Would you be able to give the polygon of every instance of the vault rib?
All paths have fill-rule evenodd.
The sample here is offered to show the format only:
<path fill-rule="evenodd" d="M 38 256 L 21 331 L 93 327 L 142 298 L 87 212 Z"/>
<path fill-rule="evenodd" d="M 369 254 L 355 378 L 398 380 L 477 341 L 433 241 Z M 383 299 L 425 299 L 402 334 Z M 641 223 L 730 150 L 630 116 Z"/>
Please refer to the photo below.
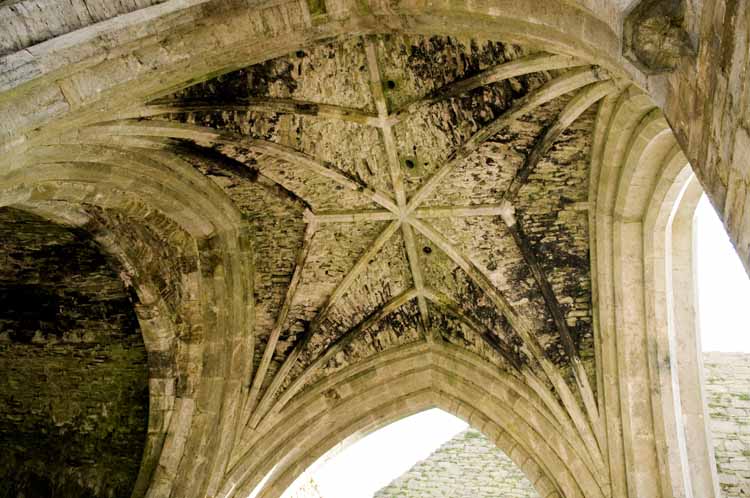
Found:
<path fill-rule="evenodd" d="M 281 199 L 294 199 L 294 201 L 302 205 L 304 212 L 308 212 L 311 208 L 308 200 L 288 189 L 280 182 L 262 173 L 258 170 L 250 167 L 239 161 L 221 152 L 216 152 L 218 158 L 212 157 L 205 152 L 202 148 L 194 144 L 186 144 L 182 142 L 178 142 L 170 146 L 155 150 L 164 150 L 176 152 L 178 156 L 189 156 L 198 159 L 207 161 L 219 170 L 236 177 L 256 184 Z"/>
<path fill-rule="evenodd" d="M 419 257 L 412 227 L 404 222 L 402 229 L 408 262 L 410 267 L 414 284 L 418 292 L 417 300 L 421 318 L 423 331 L 428 342 L 434 342 L 439 339 L 438 335 L 430 325 L 429 318 L 429 312 L 424 294 L 424 280 L 419 262 Z"/>
<path fill-rule="evenodd" d="M 431 288 L 426 288 L 423 295 L 444 312 L 454 317 L 466 325 L 475 333 L 492 349 L 503 357 L 515 370 L 520 371 L 521 365 L 514 353 L 512 348 L 500 338 L 492 333 L 483 325 L 462 311 L 458 302 L 445 294 Z"/>
<path fill-rule="evenodd" d="M 420 219 L 410 218 L 409 223 L 426 238 L 432 242 L 439 248 L 456 264 L 471 277 L 492 300 L 512 327 L 530 347 L 537 348 L 533 352 L 535 357 L 539 351 L 534 339 L 532 344 L 533 337 L 530 331 L 530 327 L 520 319 L 505 298 L 484 273 L 472 262 L 462 254 L 440 233 L 428 223 Z"/>
<path fill-rule="evenodd" d="M 492 348 L 504 357 L 515 369 L 517 374 L 528 383 L 530 389 L 540 397 L 542 403 L 549 411 L 549 420 L 561 425 L 563 436 L 577 448 L 581 445 L 585 446 L 584 441 L 572 424 L 571 418 L 562 408 L 547 388 L 529 368 L 523 368 L 514 355 L 511 347 L 501 341 L 482 324 L 473 319 L 461 310 L 459 303 L 448 296 L 434 289 L 428 288 L 424 291 L 426 297 L 445 312 L 454 316 L 473 330 Z M 594 464 L 592 456 L 586 452 L 581 452 L 580 456 L 595 475 L 594 470 L 601 471 L 601 467 Z"/>
<path fill-rule="evenodd" d="M 601 450 L 588 419 L 570 390 L 568 385 L 554 366 L 546 356 L 533 333 L 530 324 L 517 315 L 500 291 L 496 288 L 487 275 L 473 262 L 460 253 L 440 232 L 423 220 L 411 217 L 408 222 L 417 230 L 430 240 L 447 255 L 457 265 L 487 294 L 528 348 L 532 355 L 540 365 L 562 400 L 563 404 L 584 440 L 595 461 L 601 461 Z"/>
<path fill-rule="evenodd" d="M 379 119 L 383 122 L 382 133 L 392 185 L 399 207 L 405 206 L 406 202 L 405 190 L 401 173 L 397 150 L 391 125 L 385 124 L 389 116 L 387 102 L 383 90 L 382 76 L 381 76 L 377 54 L 377 50 L 372 40 L 367 40 L 365 48 L 370 79 L 370 86 L 372 94 L 376 107 Z"/>
<path fill-rule="evenodd" d="M 555 324 L 563 346 L 571 364 L 577 387 L 582 399 L 590 421 L 597 434 L 601 431 L 598 408 L 586 373 L 580 360 L 579 354 L 571 335 L 558 300 L 528 240 L 525 236 L 521 223 L 514 216 L 515 223 L 506 225 L 541 291 L 545 302 Z"/>
<path fill-rule="evenodd" d="M 346 293 L 351 285 L 399 228 L 401 224 L 400 220 L 394 220 L 382 231 L 368 249 L 363 253 L 349 272 L 334 290 L 323 307 L 318 312 L 303 334 L 302 338 L 296 343 L 292 351 L 287 357 L 264 394 L 250 420 L 249 425 L 253 428 L 257 426 L 262 416 L 268 409 L 276 393 L 301 353 L 304 349 L 338 299 Z"/>
<path fill-rule="evenodd" d="M 188 146 L 179 140 L 168 137 L 152 136 L 142 136 L 127 135 L 123 136 L 86 136 L 86 140 L 75 145 L 97 145 L 110 147 L 115 146 L 141 153 L 149 151 L 160 151 L 170 153 L 174 153 L 178 156 L 189 155 L 193 157 L 202 157 L 209 160 L 218 167 L 238 176 L 253 181 L 279 198 L 291 198 L 300 203 L 306 208 L 310 209 L 310 201 L 290 190 L 280 182 L 257 170 L 253 173 L 245 164 L 221 152 L 217 152 L 229 161 L 237 162 L 245 171 L 240 171 L 235 168 L 225 168 L 227 164 L 219 164 L 211 158 L 205 157 L 197 151 Z M 252 178 L 252 174 L 257 174 L 257 179 Z"/>
<path fill-rule="evenodd" d="M 229 101 L 222 100 L 164 98 L 153 101 L 146 105 L 127 114 L 123 114 L 121 118 L 147 117 L 175 113 L 200 112 L 224 112 L 228 111 L 241 112 L 255 111 L 260 112 L 290 114 L 301 116 L 318 117 L 337 120 L 376 127 L 381 125 L 381 120 L 373 113 L 358 109 L 328 104 L 279 98 L 257 98 L 249 97 Z"/>
<path fill-rule="evenodd" d="M 418 297 L 419 293 L 414 287 L 395 297 L 374 311 L 362 321 L 338 338 L 323 351 L 305 370 L 299 377 L 295 379 L 280 397 L 270 412 L 275 413 L 281 410 L 312 376 L 316 372 L 325 366 L 337 353 L 341 351 L 364 332 L 413 299 Z"/>
<path fill-rule="evenodd" d="M 372 40 L 368 39 L 365 47 L 370 77 L 371 90 L 379 117 L 383 123 L 381 131 L 389 167 L 392 185 L 396 196 L 396 200 L 401 211 L 406 207 L 407 201 L 393 129 L 388 122 L 389 114 L 387 102 L 383 90 L 383 84 L 377 54 L 377 49 Z M 436 335 L 429 324 L 429 313 L 426 301 L 423 295 L 424 281 L 421 270 L 413 232 L 407 224 L 402 225 L 403 238 L 413 282 L 418 292 L 418 306 L 422 323 L 422 328 L 428 341 L 432 342 L 436 339 Z"/>
<path fill-rule="evenodd" d="M 367 60 L 370 83 L 370 88 L 375 104 L 378 116 L 382 120 L 388 116 L 387 100 L 383 91 L 382 80 L 377 54 L 377 50 L 372 39 L 366 39 L 365 44 L 365 52 Z"/>
<path fill-rule="evenodd" d="M 371 188 L 331 168 L 324 162 L 290 147 L 263 140 L 244 138 L 233 133 L 223 132 L 207 127 L 173 122 L 125 120 L 108 123 L 97 124 L 83 131 L 82 134 L 94 134 L 98 133 L 120 135 L 152 136 L 183 139 L 212 144 L 219 144 L 255 150 L 259 152 L 288 162 L 292 164 L 297 164 L 353 191 L 359 192 L 370 200 L 393 212 L 399 212 L 398 208 L 394 202 L 387 194 Z"/>
<path fill-rule="evenodd" d="M 423 107 L 431 105 L 440 101 L 461 95 L 480 87 L 519 76 L 536 72 L 567 68 L 585 65 L 585 63 L 570 56 L 544 53 L 537 53 L 500 64 L 471 77 L 451 83 L 439 89 L 429 96 L 405 105 L 395 111 L 389 118 L 389 123 L 394 124 L 415 113 Z"/>
<path fill-rule="evenodd" d="M 559 114 L 554 124 L 547 129 L 543 137 L 538 140 L 511 182 L 502 198 L 509 200 L 515 197 L 539 162 L 563 132 L 589 108 L 598 101 L 617 90 L 615 83 L 611 80 L 606 80 L 588 85 L 578 92 Z"/>
<path fill-rule="evenodd" d="M 570 71 L 564 75 L 550 81 L 535 91 L 527 95 L 518 101 L 509 109 L 493 121 L 473 134 L 462 147 L 453 153 L 446 163 L 413 195 L 408 204 L 407 211 L 411 212 L 418 207 L 453 170 L 458 163 L 477 150 L 483 143 L 496 134 L 503 128 L 524 115 L 543 104 L 572 91 L 600 80 L 604 79 L 596 68 L 587 67 Z"/>
<path fill-rule="evenodd" d="M 278 314 L 273 328 L 270 334 L 260 363 L 256 371 L 248 397 L 242 412 L 241 424 L 244 427 L 255 406 L 261 388 L 283 327 L 286 322 L 292 304 L 296 296 L 298 287 L 301 280 L 301 275 L 308 257 L 317 228 L 315 221 L 309 222 L 304 233 L 302 246 L 298 252 L 295 262 L 295 266 L 291 280 L 287 288 L 282 306 Z"/>
<path fill-rule="evenodd" d="M 603 430 L 597 404 L 588 378 L 573 341 L 556 297 L 533 251 L 525 237 L 521 226 L 514 216 L 504 218 L 515 243 L 532 272 L 554 321 L 567 355 L 570 360 L 577 386 L 592 425 L 599 441 L 603 441 Z M 579 91 L 560 113 L 555 122 L 537 142 L 503 195 L 504 201 L 514 198 L 542 158 L 563 132 L 591 106 L 617 89 L 615 82 L 610 79 L 590 84 Z"/>

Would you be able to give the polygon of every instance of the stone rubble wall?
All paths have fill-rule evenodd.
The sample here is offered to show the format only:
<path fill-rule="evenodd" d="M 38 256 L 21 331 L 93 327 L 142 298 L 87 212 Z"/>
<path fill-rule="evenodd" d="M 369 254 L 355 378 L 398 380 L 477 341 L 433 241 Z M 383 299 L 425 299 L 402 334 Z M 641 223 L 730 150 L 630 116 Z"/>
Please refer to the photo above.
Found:
<path fill-rule="evenodd" d="M 710 417 L 710 427 L 712 432 L 718 476 L 723 498 L 744 498 L 750 496 L 750 354 L 736 353 L 712 353 L 704 353 L 704 375 L 706 403 Z"/>
<path fill-rule="evenodd" d="M 426 459 L 418 463 L 408 471 L 375 494 L 374 498 L 537 498 L 538 494 L 521 470 L 511 460 L 480 432 L 470 428 L 456 436 L 443 445 Z"/>

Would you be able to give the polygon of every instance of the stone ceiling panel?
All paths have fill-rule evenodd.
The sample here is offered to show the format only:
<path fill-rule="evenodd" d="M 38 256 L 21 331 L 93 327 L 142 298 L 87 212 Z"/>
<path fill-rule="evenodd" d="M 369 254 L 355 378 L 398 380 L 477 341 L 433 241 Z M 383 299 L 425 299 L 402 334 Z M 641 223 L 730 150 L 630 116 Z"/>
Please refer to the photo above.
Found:
<path fill-rule="evenodd" d="M 333 40 L 214 78 L 147 105 L 139 123 L 144 135 L 157 134 L 167 145 L 170 136 L 188 140 L 188 148 L 201 147 L 208 160 L 197 164 L 235 203 L 254 230 L 257 263 L 256 284 L 259 370 L 252 381 L 250 426 L 256 427 L 266 414 L 279 410 L 304 387 L 338 369 L 403 341 L 447 341 L 473 351 L 502 367 L 541 377 L 541 385 L 558 382 L 545 365 L 550 362 L 563 370 L 562 377 L 577 389 L 567 362 L 577 346 L 590 348 L 590 294 L 586 208 L 593 111 L 580 115 L 615 87 L 606 72 L 565 55 L 545 53 L 501 42 L 443 37 L 379 35 Z"/>

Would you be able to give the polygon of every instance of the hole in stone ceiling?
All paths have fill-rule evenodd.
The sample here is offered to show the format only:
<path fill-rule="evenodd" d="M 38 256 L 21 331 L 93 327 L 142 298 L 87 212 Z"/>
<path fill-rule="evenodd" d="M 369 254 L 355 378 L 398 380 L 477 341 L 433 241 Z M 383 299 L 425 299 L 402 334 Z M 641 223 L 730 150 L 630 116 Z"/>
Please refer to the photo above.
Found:
<path fill-rule="evenodd" d="M 386 85 L 388 89 L 392 90 L 396 88 L 396 82 L 393 80 L 387 80 Z"/>

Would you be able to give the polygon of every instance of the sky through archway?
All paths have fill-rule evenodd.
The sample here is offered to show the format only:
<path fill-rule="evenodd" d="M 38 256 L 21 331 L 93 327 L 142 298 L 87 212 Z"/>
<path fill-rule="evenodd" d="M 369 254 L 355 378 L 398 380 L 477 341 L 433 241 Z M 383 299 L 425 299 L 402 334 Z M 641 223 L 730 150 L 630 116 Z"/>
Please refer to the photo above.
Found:
<path fill-rule="evenodd" d="M 747 319 L 747 310 L 750 305 L 750 281 L 738 256 L 721 222 L 707 197 L 703 195 L 698 204 L 695 215 L 696 231 L 696 261 L 700 331 L 703 351 L 740 352 L 750 352 L 750 323 Z"/>

